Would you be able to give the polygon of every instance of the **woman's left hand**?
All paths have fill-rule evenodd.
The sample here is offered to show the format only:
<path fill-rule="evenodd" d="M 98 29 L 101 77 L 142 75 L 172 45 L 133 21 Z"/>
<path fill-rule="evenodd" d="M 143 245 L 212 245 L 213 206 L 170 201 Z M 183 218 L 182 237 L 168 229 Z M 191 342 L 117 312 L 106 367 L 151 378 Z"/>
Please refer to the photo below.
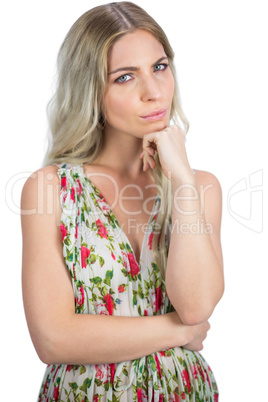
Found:
<path fill-rule="evenodd" d="M 166 177 L 171 180 L 183 181 L 185 177 L 193 174 L 192 170 L 189 164 L 186 152 L 183 132 L 178 126 L 173 125 L 167 127 L 163 130 L 156 132 L 145 134 L 143 138 L 143 150 L 140 156 L 143 158 L 143 170 L 146 171 L 150 168 L 154 169 L 156 167 L 156 163 L 154 159 L 155 152 L 158 152 L 158 154 L 161 166 Z"/>

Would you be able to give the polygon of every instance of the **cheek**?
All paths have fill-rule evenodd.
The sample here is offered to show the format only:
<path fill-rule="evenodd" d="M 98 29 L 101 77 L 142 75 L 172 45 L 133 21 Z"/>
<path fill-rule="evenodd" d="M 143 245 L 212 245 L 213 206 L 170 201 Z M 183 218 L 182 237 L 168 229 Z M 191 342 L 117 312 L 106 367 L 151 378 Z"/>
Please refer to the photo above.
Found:
<path fill-rule="evenodd" d="M 106 120 L 111 124 L 115 123 L 119 123 L 126 120 L 127 117 L 131 115 L 131 111 L 133 114 L 133 109 L 131 106 L 130 102 L 129 97 L 119 96 L 106 96 L 104 99 L 104 111 L 106 116 Z"/>

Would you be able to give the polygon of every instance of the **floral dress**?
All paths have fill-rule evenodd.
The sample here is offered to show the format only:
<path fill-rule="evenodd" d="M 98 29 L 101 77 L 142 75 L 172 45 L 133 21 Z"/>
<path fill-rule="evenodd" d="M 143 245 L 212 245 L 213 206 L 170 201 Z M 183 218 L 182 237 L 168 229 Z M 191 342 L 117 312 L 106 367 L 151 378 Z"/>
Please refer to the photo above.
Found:
<path fill-rule="evenodd" d="M 154 234 L 154 225 L 161 200 L 160 195 L 156 196 L 153 209 L 150 216 L 144 236 L 139 265 L 127 236 L 121 228 L 112 210 L 101 193 L 85 174 L 82 164 L 59 163 L 57 172 L 60 180 L 60 199 L 62 211 L 60 228 L 62 233 L 63 255 L 72 280 L 77 314 L 95 314 L 131 316 L 150 316 L 175 311 L 166 294 L 165 281 L 153 259 L 152 242 Z M 37 402 L 71 401 L 82 402 L 99 402 L 160 401 L 164 402 L 193 401 L 197 402 L 206 401 L 213 402 L 218 401 L 218 389 L 213 373 L 201 354 L 181 347 L 173 347 L 130 361 L 108 364 L 75 365 L 65 364 L 47 365 Z M 169 243 L 169 233 L 165 234 L 167 248 Z"/>

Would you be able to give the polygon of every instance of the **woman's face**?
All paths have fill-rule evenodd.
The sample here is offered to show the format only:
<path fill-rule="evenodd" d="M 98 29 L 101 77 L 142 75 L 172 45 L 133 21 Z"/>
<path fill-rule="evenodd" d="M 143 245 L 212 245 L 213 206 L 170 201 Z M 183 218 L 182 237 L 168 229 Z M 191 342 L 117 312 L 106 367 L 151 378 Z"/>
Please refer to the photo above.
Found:
<path fill-rule="evenodd" d="M 104 109 L 106 117 L 105 133 L 113 132 L 116 133 L 127 134 L 138 138 L 142 138 L 144 134 L 161 130 L 169 125 L 171 107 L 174 91 L 174 79 L 171 71 L 168 65 L 168 59 L 161 43 L 156 40 L 151 34 L 143 30 L 138 30 L 122 37 L 114 44 L 109 53 L 108 60 L 108 77 L 104 101 Z"/>

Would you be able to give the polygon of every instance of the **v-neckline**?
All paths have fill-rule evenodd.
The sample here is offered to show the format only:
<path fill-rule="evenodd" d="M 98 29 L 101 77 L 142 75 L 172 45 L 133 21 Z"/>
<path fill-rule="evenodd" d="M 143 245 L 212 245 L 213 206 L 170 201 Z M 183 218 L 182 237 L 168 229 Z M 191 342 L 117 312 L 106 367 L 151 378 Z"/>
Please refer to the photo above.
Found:
<path fill-rule="evenodd" d="M 83 178 L 87 180 L 93 189 L 95 193 L 107 206 L 108 211 L 110 216 L 112 215 L 113 218 L 122 235 L 129 246 L 131 250 L 135 260 L 139 267 L 141 267 L 141 263 L 143 260 L 143 251 L 145 247 L 145 243 L 148 233 L 148 229 L 151 223 L 154 214 L 158 199 L 160 199 L 160 197 L 158 193 L 156 194 L 153 207 L 146 225 L 146 229 L 144 234 L 140 252 L 139 262 L 137 259 L 133 248 L 125 232 L 122 228 L 110 205 L 106 200 L 102 193 L 97 187 L 87 176 L 85 172 L 83 164 L 78 165 L 80 166 L 82 172 Z M 103 208 L 100 206 L 102 213 L 104 214 Z"/>

